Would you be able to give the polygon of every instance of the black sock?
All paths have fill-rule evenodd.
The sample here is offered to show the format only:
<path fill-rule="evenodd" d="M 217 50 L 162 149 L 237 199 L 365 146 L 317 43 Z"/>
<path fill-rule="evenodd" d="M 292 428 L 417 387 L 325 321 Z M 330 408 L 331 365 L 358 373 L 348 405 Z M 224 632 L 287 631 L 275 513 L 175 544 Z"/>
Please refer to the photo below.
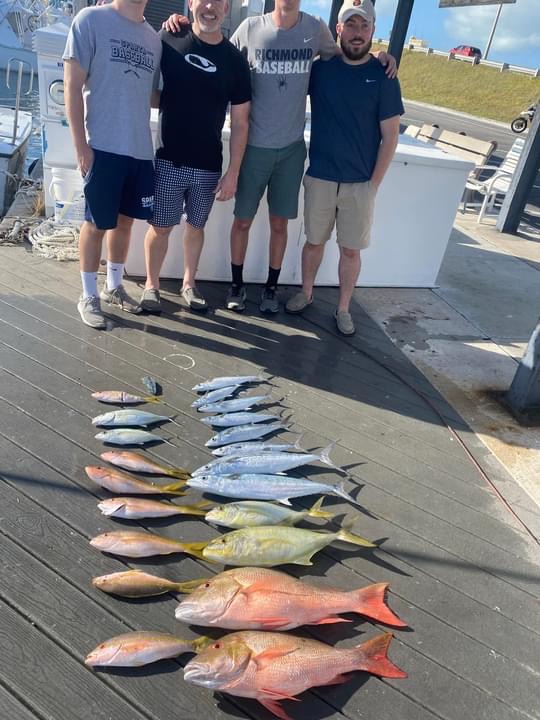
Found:
<path fill-rule="evenodd" d="M 274 269 L 276 268 L 269 267 L 268 277 L 266 283 L 266 288 L 274 288 L 277 286 L 281 268 Z"/>
<path fill-rule="evenodd" d="M 238 265 L 231 263 L 232 277 L 232 283 L 239 288 L 243 287 L 243 264 L 238 264 Z"/>

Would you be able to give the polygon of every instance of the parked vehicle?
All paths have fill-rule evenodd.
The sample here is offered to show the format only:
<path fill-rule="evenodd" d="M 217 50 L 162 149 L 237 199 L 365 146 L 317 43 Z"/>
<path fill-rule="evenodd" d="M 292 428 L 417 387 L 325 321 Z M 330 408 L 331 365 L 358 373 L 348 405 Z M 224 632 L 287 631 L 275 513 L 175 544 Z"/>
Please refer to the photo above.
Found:
<path fill-rule="evenodd" d="M 512 131 L 516 133 L 520 133 L 524 131 L 527 127 L 529 123 L 532 123 L 536 107 L 537 106 L 533 105 L 526 110 L 521 112 L 520 115 L 511 122 L 511 127 Z"/>
<path fill-rule="evenodd" d="M 459 56 L 474 57 L 479 60 L 483 57 L 480 49 L 476 47 L 467 45 L 460 45 L 451 49 L 449 52 Z"/>

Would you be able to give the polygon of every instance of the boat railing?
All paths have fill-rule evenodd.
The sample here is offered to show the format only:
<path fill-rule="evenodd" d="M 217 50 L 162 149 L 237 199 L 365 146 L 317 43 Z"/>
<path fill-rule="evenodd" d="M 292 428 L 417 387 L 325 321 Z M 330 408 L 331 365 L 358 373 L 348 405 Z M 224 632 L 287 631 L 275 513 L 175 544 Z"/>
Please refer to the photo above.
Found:
<path fill-rule="evenodd" d="M 33 87 L 34 71 L 30 62 L 13 57 L 8 60 L 6 72 L 6 87 L 11 90 L 10 79 L 11 69 L 12 63 L 18 65 L 17 76 L 17 81 L 15 99 L 15 109 L 11 144 L 15 144 L 17 138 L 18 124 L 18 118 L 20 106 L 20 99 L 22 94 L 29 95 L 32 91 Z M 23 94 L 21 91 L 24 66 L 28 66 L 30 71 L 30 76 L 27 90 Z"/>

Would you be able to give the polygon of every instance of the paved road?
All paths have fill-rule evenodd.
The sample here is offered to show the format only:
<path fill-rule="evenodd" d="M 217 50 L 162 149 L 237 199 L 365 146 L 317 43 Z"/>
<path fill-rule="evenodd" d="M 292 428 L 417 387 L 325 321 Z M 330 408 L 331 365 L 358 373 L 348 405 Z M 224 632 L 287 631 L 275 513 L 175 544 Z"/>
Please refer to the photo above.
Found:
<path fill-rule="evenodd" d="M 411 101 L 405 101 L 405 114 L 402 119 L 403 124 L 423 125 L 424 123 L 435 124 L 444 129 L 456 132 L 462 131 L 473 137 L 484 140 L 495 140 L 497 144 L 497 149 L 492 159 L 493 164 L 499 164 L 503 157 L 510 148 L 517 135 L 512 132 L 509 125 L 507 129 L 496 123 L 479 118 L 464 116 L 447 111 L 443 108 L 429 108 Z M 524 219 L 531 228 L 540 231 L 540 171 L 539 171 L 524 212 Z"/>

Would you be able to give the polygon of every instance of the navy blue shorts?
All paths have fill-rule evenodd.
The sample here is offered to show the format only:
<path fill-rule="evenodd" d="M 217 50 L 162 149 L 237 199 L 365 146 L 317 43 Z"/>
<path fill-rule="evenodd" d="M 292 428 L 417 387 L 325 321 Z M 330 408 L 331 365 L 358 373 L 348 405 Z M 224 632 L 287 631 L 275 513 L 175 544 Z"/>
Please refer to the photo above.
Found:
<path fill-rule="evenodd" d="M 154 197 L 154 165 L 152 160 L 141 160 L 126 156 L 94 149 L 94 161 L 89 171 L 84 178 L 84 192 L 86 200 L 85 219 L 94 224 L 98 229 L 105 230 L 116 228 L 119 214 L 134 218 L 147 220 L 152 217 Z"/>

